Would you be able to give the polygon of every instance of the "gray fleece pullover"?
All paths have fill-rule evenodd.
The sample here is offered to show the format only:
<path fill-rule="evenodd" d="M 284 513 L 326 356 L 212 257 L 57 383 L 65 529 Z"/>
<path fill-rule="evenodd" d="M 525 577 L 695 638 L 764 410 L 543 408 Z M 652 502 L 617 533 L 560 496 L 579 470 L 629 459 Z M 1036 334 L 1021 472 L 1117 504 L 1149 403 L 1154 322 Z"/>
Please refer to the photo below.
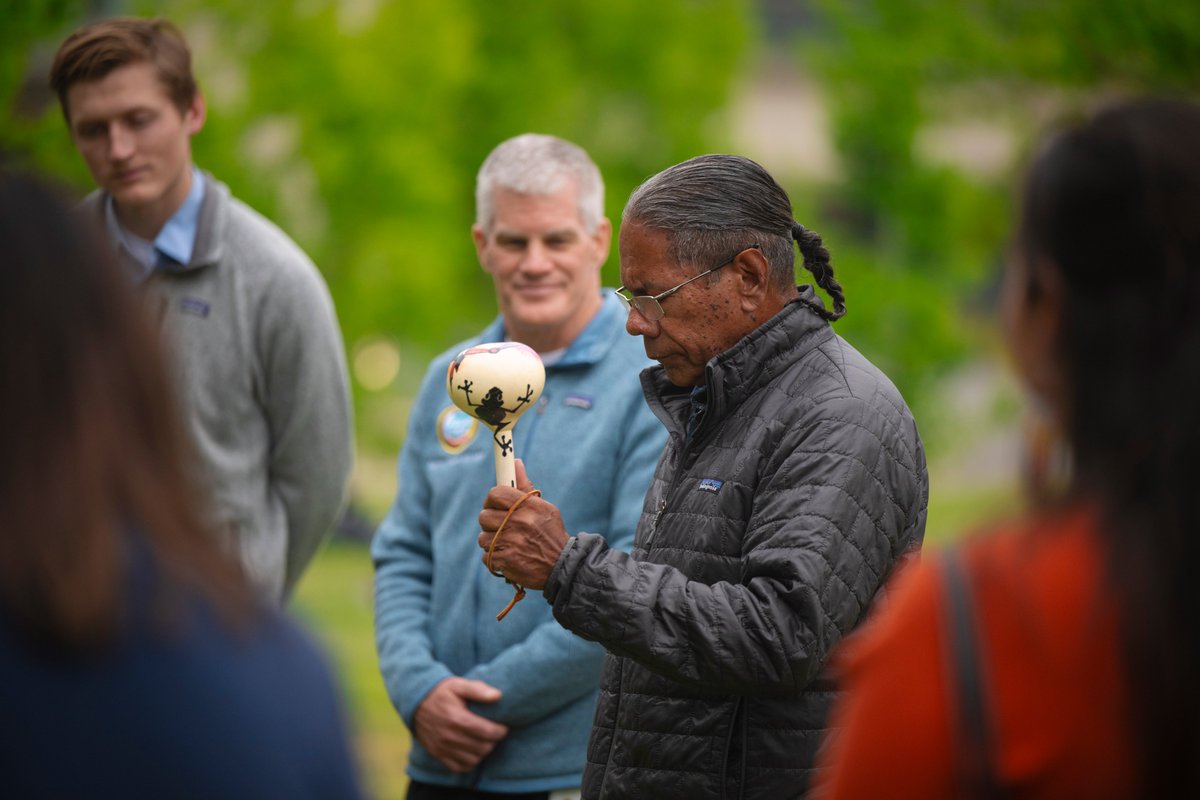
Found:
<path fill-rule="evenodd" d="M 251 580 L 272 597 L 282 599 L 290 592 L 343 508 L 353 456 L 352 418 L 343 344 L 329 291 L 312 261 L 278 227 L 232 196 L 228 188 L 205 173 L 206 189 L 190 263 L 161 265 L 145 283 L 146 297 L 170 342 L 188 427 L 201 461 L 200 471 L 211 492 L 211 506 L 219 529 L 227 533 Z M 83 210 L 103 220 L 106 195 L 97 191 L 84 200 Z M 132 257 L 118 246 L 119 257 L 127 263 Z"/>

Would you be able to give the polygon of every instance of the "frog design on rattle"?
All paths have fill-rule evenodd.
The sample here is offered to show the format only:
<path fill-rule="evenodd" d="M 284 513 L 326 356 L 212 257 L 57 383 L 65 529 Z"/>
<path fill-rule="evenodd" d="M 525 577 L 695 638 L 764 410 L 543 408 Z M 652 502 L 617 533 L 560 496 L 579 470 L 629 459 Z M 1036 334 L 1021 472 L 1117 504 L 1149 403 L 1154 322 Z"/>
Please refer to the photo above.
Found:
<path fill-rule="evenodd" d="M 518 418 L 540 397 L 545 381 L 544 367 L 538 354 L 526 345 L 515 342 L 484 343 L 465 349 L 457 355 L 448 368 L 447 389 L 452 400 L 461 410 L 479 419 L 493 431 L 494 454 L 498 485 L 515 486 L 514 448 L 511 430 Z M 489 387 L 477 403 L 476 385 Z M 505 407 L 505 396 L 516 398 L 513 407 Z"/>

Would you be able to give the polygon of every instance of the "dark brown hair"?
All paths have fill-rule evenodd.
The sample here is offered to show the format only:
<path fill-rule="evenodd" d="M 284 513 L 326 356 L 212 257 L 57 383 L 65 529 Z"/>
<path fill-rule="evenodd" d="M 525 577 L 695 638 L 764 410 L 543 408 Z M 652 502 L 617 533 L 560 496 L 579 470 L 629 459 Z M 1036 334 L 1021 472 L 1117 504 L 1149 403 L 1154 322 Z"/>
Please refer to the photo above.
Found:
<path fill-rule="evenodd" d="M 100 80 L 119 67 L 142 62 L 152 63 L 173 102 L 181 113 L 186 112 L 196 96 L 197 87 L 192 71 L 190 50 L 181 32 L 171 22 L 161 19 L 119 18 L 100 21 L 72 33 L 62 44 L 55 55 L 50 74 L 50 85 L 58 97 L 65 117 L 70 120 L 67 94 L 70 87 L 78 83 Z"/>
<path fill-rule="evenodd" d="M 1193 583 L 1200 560 L 1200 530 L 1195 521 L 1195 462 L 1200 452 L 1200 221 L 1200 106 L 1165 100 L 1143 100 L 1113 108 L 1055 138 L 1033 166 L 1026 188 L 1017 252 L 1031 266 L 1031 302 L 1037 302 L 1039 270 L 1056 270 L 1064 284 L 1062 319 L 1056 355 L 1066 382 L 1065 429 L 1075 469 L 1073 492 L 1097 504 L 1112 588 L 1117 594 L 1136 725 L 1132 738 L 1139 749 L 1147 796 L 1200 796 L 1200 696 L 1194 685 L 1200 670 L 1200 603 Z"/>
<path fill-rule="evenodd" d="M 116 635 L 128 598 L 131 553 L 150 553 L 155 578 L 154 605 L 171 606 L 173 589 L 191 587 L 209 599 L 227 621 L 243 620 L 252 608 L 253 597 L 237 566 L 220 550 L 204 519 L 201 501 L 190 472 L 194 464 L 169 382 L 159 338 L 130 282 L 96 232 L 73 217 L 56 194 L 38 180 L 0 173 L 0 346 L 0 416 L 5 428 L 0 464 L 0 612 L 33 641 L 78 652 L 104 645 Z"/>

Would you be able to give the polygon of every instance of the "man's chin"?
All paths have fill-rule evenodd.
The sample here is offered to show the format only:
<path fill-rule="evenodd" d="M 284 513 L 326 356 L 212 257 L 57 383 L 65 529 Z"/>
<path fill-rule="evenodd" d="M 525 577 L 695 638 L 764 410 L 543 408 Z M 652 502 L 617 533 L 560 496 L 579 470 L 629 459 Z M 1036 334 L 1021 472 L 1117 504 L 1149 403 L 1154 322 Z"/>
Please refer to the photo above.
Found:
<path fill-rule="evenodd" d="M 532 300 L 524 299 L 520 302 L 514 303 L 510 310 L 513 318 L 523 326 L 537 328 L 554 328 L 565 325 L 567 321 L 567 315 L 553 297 L 548 297 L 543 300 Z"/>
<path fill-rule="evenodd" d="M 698 376 L 692 371 L 682 371 L 678 369 L 674 369 L 660 362 L 667 380 L 675 386 L 682 388 L 689 388 L 703 384 L 703 375 Z"/>
<path fill-rule="evenodd" d="M 156 201 L 160 200 L 164 192 L 160 188 L 143 181 L 132 183 L 111 183 L 105 187 L 118 205 L 132 209 L 154 205 Z"/>

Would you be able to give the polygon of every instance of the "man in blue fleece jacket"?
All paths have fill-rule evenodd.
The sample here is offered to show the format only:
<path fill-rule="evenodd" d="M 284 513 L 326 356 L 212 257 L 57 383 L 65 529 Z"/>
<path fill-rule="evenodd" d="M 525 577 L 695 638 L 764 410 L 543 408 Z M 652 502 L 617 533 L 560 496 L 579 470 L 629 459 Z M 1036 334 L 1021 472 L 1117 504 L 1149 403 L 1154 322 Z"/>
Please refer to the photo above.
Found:
<path fill-rule="evenodd" d="M 513 339 L 537 350 L 546 366 L 545 390 L 536 405 L 518 419 L 513 437 L 518 456 L 573 529 L 599 533 L 615 547 L 628 549 L 666 432 L 644 404 L 638 374 L 649 363 L 636 339 L 624 334 L 625 312 L 611 292 L 601 291 L 600 272 L 610 249 L 611 224 L 603 215 L 603 186 L 599 171 L 581 148 L 555 137 L 527 134 L 502 142 L 485 160 L 476 183 L 477 218 L 472 233 L 482 267 L 493 279 L 501 315 L 479 336 L 448 349 L 431 363 L 413 407 L 400 459 L 398 497 L 374 539 L 376 638 L 382 673 L 391 699 L 415 737 L 409 760 L 410 798 L 577 798 L 604 650 L 560 628 L 544 602 L 521 602 L 500 622 L 494 617 L 512 598 L 512 588 L 485 570 L 476 545 L 478 509 L 495 480 L 490 430 L 452 405 L 445 388 L 449 361 L 467 345 Z"/>

